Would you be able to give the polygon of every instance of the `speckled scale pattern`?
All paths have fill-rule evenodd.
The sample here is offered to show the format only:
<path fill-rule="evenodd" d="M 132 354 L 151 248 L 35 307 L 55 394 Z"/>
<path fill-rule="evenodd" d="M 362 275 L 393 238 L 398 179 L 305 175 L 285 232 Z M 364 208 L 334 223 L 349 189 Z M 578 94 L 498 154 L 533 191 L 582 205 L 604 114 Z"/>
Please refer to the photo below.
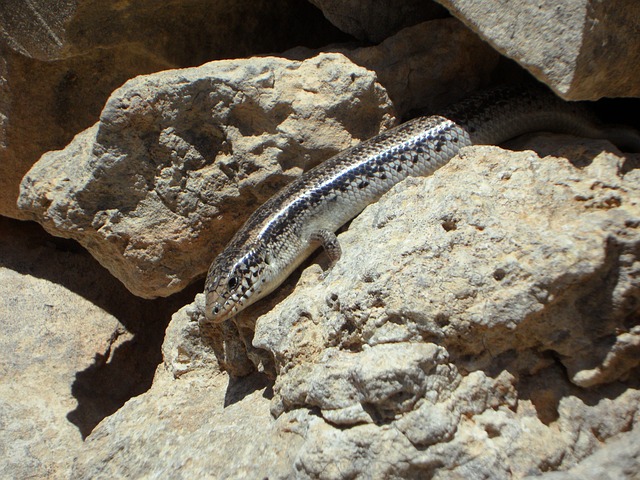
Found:
<path fill-rule="evenodd" d="M 207 317 L 215 321 L 223 321 L 272 291 L 318 246 L 309 239 L 320 230 L 334 231 L 404 178 L 427 175 L 448 162 L 464 146 L 475 144 L 497 144 L 524 133 L 539 131 L 552 131 L 592 137 L 607 137 L 604 131 L 581 105 L 563 102 L 545 88 L 536 86 L 510 87 L 496 89 L 474 96 L 447 109 L 442 115 L 417 118 L 372 138 L 333 157 L 302 175 L 255 211 L 211 266 L 205 286 L 207 297 Z"/>
<path fill-rule="evenodd" d="M 308 172 L 271 200 L 265 206 L 271 209 L 272 214 L 268 216 L 257 215 L 249 221 L 263 238 L 276 238 L 288 231 L 305 239 L 311 233 L 320 229 L 335 230 L 358 213 L 367 205 L 376 200 L 394 185 L 407 176 L 426 175 L 442 165 L 458 151 L 461 146 L 471 144 L 465 132 L 454 124 L 441 117 L 430 117 L 417 119 L 390 131 L 379 137 L 361 144 L 338 155 Z"/>

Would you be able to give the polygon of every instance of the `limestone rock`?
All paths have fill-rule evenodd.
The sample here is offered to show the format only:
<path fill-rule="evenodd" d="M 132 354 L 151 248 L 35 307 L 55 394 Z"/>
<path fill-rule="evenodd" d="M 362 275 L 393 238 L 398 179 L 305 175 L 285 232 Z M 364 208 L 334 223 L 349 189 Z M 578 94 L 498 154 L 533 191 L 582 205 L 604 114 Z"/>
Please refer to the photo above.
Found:
<path fill-rule="evenodd" d="M 580 170 L 567 161 L 542 161 L 530 153 L 513 154 L 513 161 L 493 147 L 481 147 L 455 160 L 433 178 L 405 181 L 382 202 L 367 209 L 340 238 L 345 254 L 323 282 L 319 282 L 317 267 L 304 272 L 295 293 L 257 321 L 255 345 L 272 351 L 283 370 L 299 356 L 308 359 L 330 345 L 353 350 L 388 342 L 433 341 L 443 346 L 469 369 L 485 368 L 498 357 L 520 351 L 556 352 L 574 384 L 586 387 L 627 379 L 640 363 L 637 353 L 637 328 L 633 322 L 640 300 L 640 286 L 637 282 L 639 200 L 636 168 L 623 177 L 617 176 L 622 158 L 593 148 L 573 155 L 591 164 Z M 539 369 L 544 356 L 533 355 L 529 367 L 519 363 L 519 369 Z M 356 235 L 361 221 L 366 225 L 361 237 Z M 447 271 L 444 276 L 428 272 Z M 604 282 L 608 274 L 617 276 Z M 414 257 L 423 252 L 420 262 Z"/>
<path fill-rule="evenodd" d="M 20 182 L 23 176 L 42 154 L 48 151 L 62 148 L 79 132 L 88 127 L 98 119 L 103 104 L 114 88 L 133 76 L 166 68 L 170 65 L 155 58 L 146 56 L 137 51 L 129 51 L 125 45 L 119 45 L 107 50 L 94 50 L 83 55 L 55 61 L 44 62 L 20 55 L 0 45 L 0 215 L 23 219 L 28 217 L 16 207 Z M 3 5 L 14 4 L 26 4 L 30 2 L 3 2 Z"/>
<path fill-rule="evenodd" d="M 78 136 L 65 150 L 46 154 L 24 177 L 19 205 L 55 235 L 75 238 L 134 293 L 145 298 L 171 295 L 205 272 L 214 254 L 222 248 L 249 213 L 302 171 L 358 140 L 371 136 L 394 122 L 388 99 L 371 72 L 358 68 L 341 55 L 327 53 L 302 62 L 273 57 L 214 62 L 198 68 L 170 71 L 130 80 L 112 96 L 103 111 L 100 122 Z"/>
<path fill-rule="evenodd" d="M 391 1 L 375 0 L 366 1 L 354 0 L 347 1 L 333 0 L 309 0 L 315 5 L 322 10 L 323 14 L 337 27 L 359 39 L 377 43 L 394 34 L 403 28 L 411 26 L 421 22 L 443 17 L 448 14 L 443 7 L 432 1 L 416 0 L 395 0 Z"/>
<path fill-rule="evenodd" d="M 38 226 L 0 219 L 0 318 L 3 326 L 0 341 L 0 466 L 0 478 L 68 478 L 74 457 L 83 446 L 83 439 L 99 421 L 119 408 L 132 396 L 143 392 L 149 387 L 154 370 L 160 360 L 158 352 L 163 330 L 168 320 L 164 311 L 174 309 L 181 299 L 165 300 L 153 304 L 133 296 L 80 247 L 69 241 L 52 243 Z"/>
<path fill-rule="evenodd" d="M 27 218 L 16 206 L 20 179 L 44 152 L 63 148 L 78 133 L 96 122 L 108 96 L 128 79 L 138 75 L 172 68 L 196 65 L 215 59 L 240 57 L 306 45 L 313 48 L 345 37 L 331 26 L 312 5 L 294 0 L 257 0 L 249 2 L 193 0 L 186 2 L 157 2 L 150 0 L 107 2 L 87 0 L 0 1 L 0 214 L 17 218 Z"/>
<path fill-rule="evenodd" d="M 497 0 L 437 0 L 469 27 L 494 46 L 498 51 L 517 62 L 537 78 L 551 87 L 567 100 L 597 100 L 603 97 L 640 97 L 639 67 L 640 63 L 640 47 L 637 32 L 640 25 L 640 4 L 632 0 L 622 0 L 603 2 L 593 2 L 586 0 L 545 0 L 533 3 L 523 0 L 505 2 Z"/>
<path fill-rule="evenodd" d="M 522 141 L 524 146 L 565 155 L 540 158 L 533 151 L 508 152 L 495 147 L 471 147 L 429 178 L 404 181 L 358 217 L 340 237 L 344 256 L 323 280 L 315 262 L 274 296 L 263 300 L 235 319 L 240 331 L 257 319 L 253 345 L 272 354 L 277 377 L 273 385 L 257 374 L 226 380 L 219 367 L 224 361 L 224 326 L 212 327 L 203 338 L 195 335 L 195 323 L 205 325 L 198 301 L 175 314 L 164 345 L 165 365 L 158 370 L 152 389 L 129 402 L 95 429 L 75 463 L 74 478 L 136 477 L 143 474 L 176 478 L 199 477 L 213 471 L 225 478 L 259 477 L 280 478 L 524 478 L 556 471 L 583 472 L 608 450 L 636 437 L 640 396 L 637 353 L 616 347 L 637 329 L 640 286 L 638 274 L 640 209 L 638 156 L 623 156 L 607 142 L 544 136 Z M 603 371 L 584 386 L 579 373 L 596 369 L 611 355 L 619 357 L 621 368 Z M 620 451 L 619 471 L 625 473 L 635 464 L 633 446 Z"/>

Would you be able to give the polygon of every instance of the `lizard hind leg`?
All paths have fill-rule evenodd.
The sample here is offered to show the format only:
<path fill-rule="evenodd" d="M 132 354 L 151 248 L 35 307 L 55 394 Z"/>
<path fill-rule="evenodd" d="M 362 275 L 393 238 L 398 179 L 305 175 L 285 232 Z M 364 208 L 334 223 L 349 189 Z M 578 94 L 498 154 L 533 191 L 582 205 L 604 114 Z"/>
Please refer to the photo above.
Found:
<path fill-rule="evenodd" d="M 311 234 L 309 238 L 311 242 L 316 243 L 322 246 L 328 257 L 330 262 L 329 269 L 333 267 L 341 257 L 342 250 L 338 240 L 334 232 L 325 229 L 321 229 Z"/>

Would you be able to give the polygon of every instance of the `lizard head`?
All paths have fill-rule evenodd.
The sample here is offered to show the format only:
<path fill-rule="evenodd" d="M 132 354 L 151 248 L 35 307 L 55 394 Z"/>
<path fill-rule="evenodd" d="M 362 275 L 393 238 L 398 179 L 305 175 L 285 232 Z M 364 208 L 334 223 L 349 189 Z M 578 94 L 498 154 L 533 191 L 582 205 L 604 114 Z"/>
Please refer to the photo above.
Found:
<path fill-rule="evenodd" d="M 208 273 L 205 284 L 206 305 L 205 314 L 208 320 L 218 323 L 229 319 L 245 308 L 269 293 L 263 288 L 269 277 L 269 265 L 253 248 L 245 252 L 228 248 L 220 254 L 212 264 Z"/>

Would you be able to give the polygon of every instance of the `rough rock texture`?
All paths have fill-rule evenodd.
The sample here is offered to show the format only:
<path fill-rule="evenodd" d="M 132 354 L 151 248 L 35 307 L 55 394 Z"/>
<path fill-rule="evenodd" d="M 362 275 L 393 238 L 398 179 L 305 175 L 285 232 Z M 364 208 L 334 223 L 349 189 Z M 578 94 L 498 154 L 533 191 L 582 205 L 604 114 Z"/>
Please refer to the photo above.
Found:
<path fill-rule="evenodd" d="M 566 99 L 581 100 L 595 100 L 605 97 L 640 97 L 640 40 L 637 34 L 640 24 L 640 4 L 634 0 L 600 1 L 578 0 L 543 0 L 535 2 L 520 0 L 506 2 L 498 0 L 437 0 L 504 55 L 515 60 L 537 78 L 551 87 Z"/>
<path fill-rule="evenodd" d="M 250 212 L 300 172 L 356 141 L 369 137 L 393 123 L 391 104 L 372 72 L 357 67 L 339 54 L 326 54 L 302 62 L 271 57 L 240 61 L 217 61 L 197 68 L 171 71 L 131 80 L 115 93 L 104 108 L 99 123 L 79 135 L 65 150 L 46 154 L 24 177 L 19 205 L 55 235 L 75 238 L 134 293 L 143 297 L 165 296 L 180 290 L 207 269 L 214 253 L 220 250 Z"/>
<path fill-rule="evenodd" d="M 492 82 L 511 79 L 518 66 L 499 56 L 457 18 L 420 22 L 432 13 L 432 3 L 371 1 L 342 3 L 314 0 L 338 26 L 376 46 L 335 45 L 345 38 L 308 1 L 169 1 L 30 0 L 0 2 L 0 214 L 36 219 L 54 234 L 79 240 L 124 283 L 114 278 L 75 241 L 52 238 L 35 225 L 0 219 L 0 478 L 310 478 L 554 479 L 637 478 L 640 450 L 640 156 L 623 155 L 609 143 L 548 136 L 516 140 L 510 146 L 537 150 L 512 153 L 489 147 L 470 149 L 431 178 L 404 181 L 339 234 L 345 256 L 325 277 L 325 254 L 312 258 L 275 293 L 223 325 L 206 324 L 202 312 L 202 284 L 162 300 L 137 299 L 122 285 L 143 296 L 169 295 L 200 275 L 248 214 L 284 183 L 337 151 L 388 126 L 418 109 L 434 110 Z M 520 2 L 447 4 L 463 19 L 466 7 L 481 9 L 471 28 L 570 98 L 637 94 L 636 6 L 622 2 L 568 2 Z M 136 78 L 114 91 L 133 75 L 224 58 L 252 57 Z M 46 152 L 24 180 L 20 212 L 15 204 L 22 175 Z"/>
<path fill-rule="evenodd" d="M 231 344 L 224 339 L 229 330 L 204 324 L 197 302 L 174 315 L 163 346 L 165 365 L 158 370 L 153 388 L 126 405 L 94 430 L 75 464 L 74 478 L 136 477 L 144 474 L 186 479 L 214 472 L 220 477 L 319 478 L 524 478 L 558 470 L 578 473 L 602 458 L 601 447 L 637 438 L 640 410 L 638 337 L 640 296 L 640 208 L 638 156 L 623 156 L 607 142 L 546 136 L 525 143 L 547 157 L 541 159 L 531 151 L 512 153 L 493 147 L 472 147 L 428 179 L 408 179 L 365 210 L 340 237 L 344 256 L 323 280 L 315 263 L 304 271 L 292 293 L 289 286 L 239 316 L 240 331 L 258 316 L 253 344 L 273 355 L 270 374 L 278 373 L 272 392 L 256 374 L 227 383 L 217 371 L 243 338 Z M 628 442 L 616 467 L 624 475 L 640 455 L 639 443 Z M 263 362 L 250 349 L 245 358 L 254 363 Z M 198 336 L 198 321 L 206 335 Z"/>
<path fill-rule="evenodd" d="M 85 55 L 52 62 L 45 62 L 22 56 L 0 45 L 0 214 L 16 218 L 26 218 L 25 214 L 19 211 L 16 204 L 20 182 L 23 176 L 42 154 L 50 150 L 63 148 L 75 135 L 95 122 L 106 99 L 114 88 L 133 76 L 168 68 L 172 65 L 136 51 L 129 51 L 126 46 L 115 46 L 111 49 L 92 51 Z M 3 2 L 13 4 L 22 2 Z"/>
<path fill-rule="evenodd" d="M 640 430 L 636 428 L 629 432 L 620 434 L 609 441 L 601 448 L 574 467 L 565 472 L 552 472 L 536 477 L 542 480 L 607 480 L 630 479 L 637 480 L 640 476 Z M 528 477 L 529 480 L 535 477 Z"/>
<path fill-rule="evenodd" d="M 148 388 L 157 363 L 161 360 L 158 349 L 169 312 L 186 299 L 165 300 L 153 303 L 134 297 L 84 250 L 70 241 L 43 241 L 43 231 L 37 226 L 2 219 L 0 226 L 0 400 L 0 478 L 68 478 L 74 457 L 82 447 L 84 438 L 101 419 L 119 409 L 125 401 Z"/>
<path fill-rule="evenodd" d="M 210 63 L 198 68 L 171 71 L 131 80 L 113 94 L 102 113 L 100 122 L 77 136 L 66 149 L 46 154 L 23 178 L 19 207 L 54 235 L 75 238 L 134 293 L 147 298 L 173 294 L 201 275 L 250 213 L 292 178 L 335 153 L 392 125 L 396 119 L 388 97 L 375 76 L 397 86 L 390 88 L 402 112 L 420 106 L 440 106 L 458 98 L 485 81 L 498 58 L 453 18 L 410 28 L 380 46 L 348 52 L 361 67 L 335 52 L 300 60 L 267 57 Z M 451 49 L 435 40 L 444 38 L 457 39 Z"/>
<path fill-rule="evenodd" d="M 134 76 L 170 68 L 196 65 L 214 59 L 239 57 L 282 50 L 300 45 L 314 48 L 346 37 L 326 21 L 312 5 L 296 0 L 215 1 L 203 0 L 174 1 L 158 3 L 154 0 L 107 2 L 99 0 L 32 0 L 0 2 L 0 214 L 17 218 L 26 218 L 15 206 L 20 179 L 45 151 L 63 148 L 77 133 L 95 123 L 106 100 L 112 91 Z"/>
<path fill-rule="evenodd" d="M 348 1 L 340 0 L 309 0 L 315 5 L 321 9 L 326 18 L 343 31 L 348 33 L 361 40 L 377 43 L 394 34 L 403 28 L 417 24 L 421 22 L 443 17 L 447 15 L 447 11 L 440 5 L 432 1 L 416 0 L 352 0 Z"/>
<path fill-rule="evenodd" d="M 2 36 L 2 42 L 16 52 L 29 57 L 41 60 L 54 60 L 62 57 L 66 38 L 65 32 L 67 25 L 72 19 L 78 3 L 78 0 L 61 0 L 54 2 L 36 0 L 28 2 L 3 2 L 0 6 L 0 32 Z"/>

